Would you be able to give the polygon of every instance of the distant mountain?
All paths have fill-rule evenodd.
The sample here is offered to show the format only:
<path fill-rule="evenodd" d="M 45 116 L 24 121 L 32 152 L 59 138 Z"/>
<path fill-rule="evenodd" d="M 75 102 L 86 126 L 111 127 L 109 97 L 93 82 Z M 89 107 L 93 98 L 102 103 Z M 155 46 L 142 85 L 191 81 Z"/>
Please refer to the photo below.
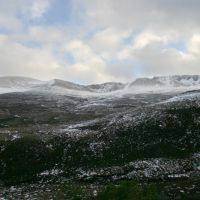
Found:
<path fill-rule="evenodd" d="M 110 82 L 101 84 L 83 85 L 77 84 L 70 82 L 62 80 L 56 79 L 53 80 L 48 83 L 52 86 L 55 86 L 65 88 L 71 90 L 87 91 L 92 92 L 103 93 L 110 92 L 118 90 L 124 89 L 125 85 L 126 84 L 115 82 Z"/>
<path fill-rule="evenodd" d="M 32 90 L 47 91 L 62 92 L 69 91 L 80 92 L 101 93 L 105 93 L 123 89 L 125 86 L 125 84 L 112 82 L 100 84 L 88 85 L 82 85 L 63 80 L 55 79 L 48 81 L 42 81 L 35 79 L 24 77 L 0 77 L 0 84 L 1 92 L 3 88 L 3 93 L 7 91 L 9 92 L 13 92 L 26 89 Z"/>
<path fill-rule="evenodd" d="M 160 81 L 155 78 L 150 79 L 152 78 L 139 78 L 137 79 L 129 85 L 130 87 L 133 86 L 153 86 L 160 85 L 158 86 L 163 85 Z"/>
<path fill-rule="evenodd" d="M 100 84 L 89 85 L 86 87 L 93 91 L 101 93 L 110 92 L 124 89 L 126 85 L 126 84 L 115 82 L 110 82 L 106 83 Z"/>
<path fill-rule="evenodd" d="M 0 77 L 0 87 L 3 88 L 14 88 L 29 87 L 37 85 L 42 83 L 42 81 L 36 79 L 25 77 L 14 77 L 8 76 L 10 77 Z"/>
<path fill-rule="evenodd" d="M 88 89 L 87 86 L 81 85 L 66 81 L 57 79 L 54 79 L 50 81 L 46 84 L 50 85 L 54 87 L 59 87 L 64 88 L 70 90 L 74 90 L 85 91 L 89 91 L 89 87 Z"/>
<path fill-rule="evenodd" d="M 164 87 L 172 90 L 175 88 L 181 88 L 195 86 L 200 86 L 200 75 L 183 75 L 181 76 L 177 75 L 175 76 L 164 76 L 149 78 L 139 78 L 129 84 L 126 84 L 118 82 L 110 82 L 101 84 L 83 85 L 78 84 L 63 80 L 55 79 L 48 81 L 41 81 L 36 79 L 24 77 L 0 77 L 0 93 L 6 93 L 15 92 L 28 91 L 58 93 L 66 94 L 65 93 L 77 95 L 85 93 L 85 94 L 108 93 L 112 92 L 119 91 L 134 93 L 146 92 L 148 89 L 157 91 L 160 87 L 161 89 L 160 93 Z"/>
<path fill-rule="evenodd" d="M 72 91 L 79 93 L 80 92 L 99 93 L 106 93 L 115 91 L 124 89 L 125 85 L 126 84 L 112 82 L 100 84 L 88 85 L 83 85 L 77 84 L 70 82 L 62 80 L 57 79 L 53 79 L 53 80 L 46 82 L 45 82 L 37 87 L 39 87 L 44 90 L 45 89 L 53 89 L 59 91 L 65 92 L 69 91 L 73 92 Z"/>
<path fill-rule="evenodd" d="M 198 75 L 177 75 L 173 76 L 164 76 L 149 78 L 139 78 L 137 79 L 129 85 L 130 87 L 135 86 L 143 86 L 141 87 L 148 86 L 161 86 L 176 87 L 187 86 L 191 86 L 200 85 L 200 76 Z"/>

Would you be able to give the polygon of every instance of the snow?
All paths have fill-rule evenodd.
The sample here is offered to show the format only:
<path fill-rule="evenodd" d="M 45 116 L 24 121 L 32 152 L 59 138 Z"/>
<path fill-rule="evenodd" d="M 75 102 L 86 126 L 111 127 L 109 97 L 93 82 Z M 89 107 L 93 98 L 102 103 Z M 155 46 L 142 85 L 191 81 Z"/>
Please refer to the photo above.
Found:
<path fill-rule="evenodd" d="M 141 78 L 137 79 L 129 85 L 132 86 L 139 86 L 137 85 L 144 86 L 158 86 L 175 87 L 184 87 L 189 86 L 200 85 L 200 76 L 198 75 L 178 75 L 174 76 L 164 76 L 149 78 Z"/>
<path fill-rule="evenodd" d="M 145 78 L 137 79 L 133 82 L 128 84 L 116 83 L 112 82 L 108 83 L 93 85 L 81 85 L 73 83 L 66 81 L 56 79 L 49 81 L 41 81 L 33 79 L 21 77 L 0 77 L 0 94 L 6 93 L 21 92 L 31 92 L 60 95 L 66 95 L 86 97 L 103 97 L 107 98 L 116 97 L 122 97 L 125 95 L 130 95 L 146 93 L 156 93 L 181 92 L 200 89 L 200 76 L 168 76 L 164 77 L 155 77 L 151 79 Z"/>
<path fill-rule="evenodd" d="M 194 100 L 200 98 L 200 92 L 193 92 L 195 93 L 182 94 L 171 98 L 166 101 L 162 102 L 163 103 L 167 103 L 181 101 L 190 100 Z"/>
<path fill-rule="evenodd" d="M 59 169 L 53 169 L 49 171 L 49 170 L 44 171 L 39 174 L 42 176 L 55 175 L 57 175 L 63 173 L 63 171 Z"/>
<path fill-rule="evenodd" d="M 183 178 L 187 178 L 189 177 L 189 173 L 185 173 L 184 170 L 184 166 L 186 162 L 186 160 L 182 159 L 172 160 L 174 159 L 168 159 L 158 158 L 156 159 L 142 160 L 138 160 L 125 164 L 127 165 L 121 166 L 115 166 L 93 170 L 90 170 L 86 171 L 82 169 L 78 169 L 78 176 L 80 179 L 87 180 L 91 178 L 103 176 L 104 177 L 112 177 L 113 180 L 128 179 L 133 179 L 154 178 L 162 178 L 167 177 L 171 179 Z"/>
<path fill-rule="evenodd" d="M 19 92 L 25 92 L 30 90 L 30 88 L 34 87 L 41 84 L 43 82 L 35 79 L 23 77 L 0 77 L 0 94 L 8 93 Z"/>
<path fill-rule="evenodd" d="M 29 90 L 28 88 L 1 88 L 0 86 L 0 94 L 12 93 L 17 92 L 25 92 Z"/>
<path fill-rule="evenodd" d="M 189 178 L 189 175 L 187 174 L 171 174 L 173 175 L 168 175 L 169 178 Z"/>

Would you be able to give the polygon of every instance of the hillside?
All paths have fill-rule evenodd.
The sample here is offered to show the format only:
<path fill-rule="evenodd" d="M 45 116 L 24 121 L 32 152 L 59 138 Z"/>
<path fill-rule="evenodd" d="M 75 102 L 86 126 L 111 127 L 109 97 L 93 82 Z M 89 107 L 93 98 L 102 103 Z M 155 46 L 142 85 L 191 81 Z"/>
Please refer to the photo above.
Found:
<path fill-rule="evenodd" d="M 125 89 L 116 90 L 116 94 L 112 92 L 107 95 L 101 95 L 105 88 L 113 88 L 113 83 L 91 86 L 83 86 L 59 80 L 55 80 L 48 82 L 43 82 L 38 85 L 33 84 L 31 90 L 0 94 L 0 188 L 6 198 L 13 196 L 24 199 L 23 194 L 37 199 L 41 194 L 41 188 L 61 187 L 61 185 L 66 184 L 69 179 L 75 182 L 78 186 L 82 185 L 88 189 L 94 186 L 99 192 L 106 183 L 126 180 L 136 180 L 139 184 L 143 182 L 161 182 L 169 188 L 165 195 L 167 200 L 168 194 L 181 195 L 181 189 L 174 191 L 171 182 L 182 188 L 183 180 L 193 183 L 197 196 L 200 189 L 198 183 L 200 176 L 200 125 L 199 121 L 200 109 L 200 93 L 198 89 L 194 90 L 186 89 L 182 92 L 175 89 L 168 92 L 126 93 Z M 91 95 L 83 96 L 73 94 L 81 90 L 90 93 L 95 93 L 88 90 L 101 90 L 98 95 Z M 56 93 L 55 89 L 61 89 L 69 92 L 63 93 Z M 187 189 L 188 194 L 194 194 L 194 189 Z M 53 189 L 49 189 L 49 197 L 54 194 Z M 125 85 L 116 83 L 118 89 Z M 41 87 L 47 88 L 47 92 L 41 91 Z M 119 91 L 125 91 L 122 95 L 118 95 Z M 32 188 L 28 182 L 33 182 Z M 186 82 L 180 78 L 179 82 Z M 73 91 L 72 96 L 69 91 Z M 53 89 L 47 93 L 52 87 Z"/>

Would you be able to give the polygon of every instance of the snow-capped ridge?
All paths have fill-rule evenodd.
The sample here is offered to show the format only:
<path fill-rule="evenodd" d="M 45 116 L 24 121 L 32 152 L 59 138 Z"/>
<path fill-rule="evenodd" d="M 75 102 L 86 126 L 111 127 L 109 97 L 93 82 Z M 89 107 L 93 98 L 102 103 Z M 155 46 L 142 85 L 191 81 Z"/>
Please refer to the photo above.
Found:
<path fill-rule="evenodd" d="M 89 91 L 89 90 L 86 86 L 82 85 L 81 85 L 67 81 L 62 80 L 58 79 L 54 79 L 50 81 L 49 80 L 48 84 L 54 87 L 59 87 L 71 90 L 87 91 Z"/>
<path fill-rule="evenodd" d="M 27 91 L 34 92 L 39 92 L 56 94 L 87 95 L 118 95 L 133 94 L 151 92 L 155 92 L 162 93 L 168 91 L 182 90 L 180 92 L 196 89 L 200 89 L 200 75 L 176 75 L 174 76 L 159 76 L 151 78 L 139 78 L 132 82 L 128 84 L 117 82 L 109 82 L 101 84 L 82 85 L 67 81 L 58 79 L 54 79 L 49 81 L 42 81 L 35 79 L 24 77 L 0 77 L 0 93 L 21 92 Z"/>
<path fill-rule="evenodd" d="M 9 77 L 0 77 L 0 87 L 3 88 L 15 88 L 28 87 L 36 85 L 41 84 L 42 81 L 36 79 L 25 77 L 11 76 L 7 76 Z"/>
<path fill-rule="evenodd" d="M 175 75 L 173 76 L 159 76 L 151 78 L 139 78 L 135 80 L 135 81 L 130 84 L 130 87 L 137 86 L 143 86 L 141 87 L 150 86 L 160 86 L 173 87 L 190 86 L 200 85 L 200 75 Z"/>
<path fill-rule="evenodd" d="M 104 93 L 111 92 L 124 89 L 126 84 L 121 83 L 117 82 L 109 82 L 101 84 L 100 84 L 82 85 L 74 83 L 67 81 L 56 79 L 50 80 L 52 81 L 47 82 L 48 85 L 54 87 L 58 87 L 70 90 L 87 91 L 87 92 L 100 93 Z"/>

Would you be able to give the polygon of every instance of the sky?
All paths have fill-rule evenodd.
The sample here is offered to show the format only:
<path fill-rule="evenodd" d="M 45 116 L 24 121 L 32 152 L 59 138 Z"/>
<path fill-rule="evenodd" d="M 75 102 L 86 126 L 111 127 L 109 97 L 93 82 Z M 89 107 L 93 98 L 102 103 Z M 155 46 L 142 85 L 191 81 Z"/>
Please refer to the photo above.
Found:
<path fill-rule="evenodd" d="M 80 0 L 0 0 L 0 76 L 25 76 L 45 80 L 56 78 L 84 84 L 110 82 L 108 81 L 127 82 L 133 80 L 138 77 L 144 77 L 187 74 L 200 74 L 200 0 Z"/>

